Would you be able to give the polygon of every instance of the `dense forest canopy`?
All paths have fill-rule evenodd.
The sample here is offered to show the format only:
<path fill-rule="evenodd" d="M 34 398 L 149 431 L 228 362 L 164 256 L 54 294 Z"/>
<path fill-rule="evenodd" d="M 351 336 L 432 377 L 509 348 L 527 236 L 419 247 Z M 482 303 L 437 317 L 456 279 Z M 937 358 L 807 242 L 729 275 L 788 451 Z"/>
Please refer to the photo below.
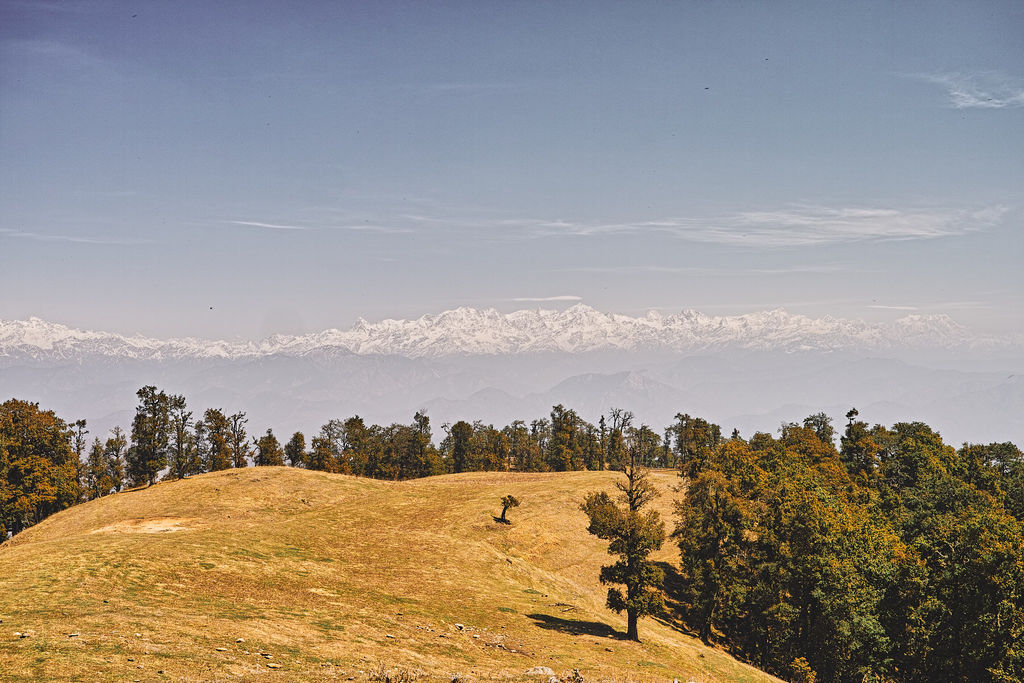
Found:
<path fill-rule="evenodd" d="M 638 473 L 645 467 L 676 468 L 682 478 L 673 538 L 680 551 L 670 600 L 655 594 L 661 570 L 644 564 L 652 579 L 614 603 L 640 616 L 665 609 L 705 641 L 717 643 L 770 672 L 793 679 L 834 681 L 941 680 L 1018 681 L 1024 677 L 1024 454 L 1012 443 L 948 445 L 926 424 L 915 422 L 871 426 L 851 409 L 840 432 L 824 413 L 782 426 L 778 434 L 724 435 L 720 426 L 681 412 L 661 433 L 636 422 L 629 411 L 613 410 L 592 425 L 566 406 L 556 405 L 547 417 L 497 427 L 479 422 L 444 424 L 436 440 L 428 415 L 418 411 L 410 424 L 368 425 L 359 416 L 331 420 L 309 439 L 299 431 L 283 442 L 269 428 L 257 438 L 248 434 L 246 414 L 190 410 L 184 399 L 148 386 L 138 390 L 139 401 L 129 434 L 118 428 L 89 444 L 85 421 L 68 422 L 33 403 L 12 399 L 0 405 L 0 537 L 16 533 L 61 509 L 131 487 L 234 467 L 282 465 L 392 480 L 471 471 L 553 471 L 607 469 Z M 618 538 L 613 521 L 640 513 L 592 494 L 584 506 L 601 537 Z M 649 534 L 657 540 L 657 525 L 651 520 Z"/>

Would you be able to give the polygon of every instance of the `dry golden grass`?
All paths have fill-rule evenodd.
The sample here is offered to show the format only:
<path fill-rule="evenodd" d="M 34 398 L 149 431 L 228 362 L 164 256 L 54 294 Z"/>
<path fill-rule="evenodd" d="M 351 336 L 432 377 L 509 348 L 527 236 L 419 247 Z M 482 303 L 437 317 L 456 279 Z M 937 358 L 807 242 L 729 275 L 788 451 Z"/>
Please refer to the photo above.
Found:
<path fill-rule="evenodd" d="M 605 589 L 597 581 L 598 567 L 608 561 L 604 543 L 586 533 L 586 516 L 577 509 L 586 491 L 611 488 L 617 475 L 605 472 L 542 474 L 477 473 L 392 483 L 285 468 L 257 468 L 219 472 L 114 495 L 66 510 L 0 546 L 0 680 L 220 680 L 262 677 L 268 680 L 383 680 L 388 668 L 396 681 L 405 673 L 425 679 L 527 679 L 526 669 L 546 665 L 562 676 L 577 667 L 588 680 L 762 681 L 773 680 L 663 623 L 647 618 L 640 623 L 642 645 L 621 640 L 625 619 L 604 608 Z M 674 475 L 656 472 L 655 481 L 665 493 L 657 502 L 668 521 Z M 504 494 L 514 494 L 523 504 L 509 513 L 511 526 L 494 522 Z M 668 544 L 656 559 L 675 562 L 675 549 Z"/>

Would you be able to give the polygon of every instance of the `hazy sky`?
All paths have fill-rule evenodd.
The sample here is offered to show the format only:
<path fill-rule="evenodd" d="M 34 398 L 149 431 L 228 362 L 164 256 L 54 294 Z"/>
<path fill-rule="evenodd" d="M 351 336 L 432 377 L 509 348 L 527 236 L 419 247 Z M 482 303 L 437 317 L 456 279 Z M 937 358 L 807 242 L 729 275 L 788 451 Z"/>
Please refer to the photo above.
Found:
<path fill-rule="evenodd" d="M 138 2 L 0 1 L 0 319 L 36 316 L 77 326 L 163 336 L 249 337 L 348 326 L 357 318 L 413 317 L 462 305 L 503 309 L 583 303 L 624 314 L 692 308 L 721 315 L 781 306 L 798 313 L 884 320 L 912 313 L 944 313 L 986 332 L 1024 332 L 1024 2 L 1006 2 L 425 2 Z"/>

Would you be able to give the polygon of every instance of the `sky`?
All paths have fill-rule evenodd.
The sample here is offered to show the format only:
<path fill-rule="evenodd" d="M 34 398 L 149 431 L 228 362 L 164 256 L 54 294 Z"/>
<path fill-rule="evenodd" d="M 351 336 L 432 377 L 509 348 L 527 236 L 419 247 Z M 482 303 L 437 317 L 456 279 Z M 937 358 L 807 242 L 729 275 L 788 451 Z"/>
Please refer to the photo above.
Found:
<path fill-rule="evenodd" d="M 1020 2 L 299 2 L 0 1 L 0 320 L 37 317 L 78 327 L 155 336 L 246 338 L 347 327 L 358 319 L 409 318 L 462 306 L 503 310 L 582 304 L 629 315 L 690 309 L 725 316 L 781 307 L 795 313 L 885 321 L 911 314 L 945 314 L 984 333 L 1024 333 L 1024 4 Z"/>

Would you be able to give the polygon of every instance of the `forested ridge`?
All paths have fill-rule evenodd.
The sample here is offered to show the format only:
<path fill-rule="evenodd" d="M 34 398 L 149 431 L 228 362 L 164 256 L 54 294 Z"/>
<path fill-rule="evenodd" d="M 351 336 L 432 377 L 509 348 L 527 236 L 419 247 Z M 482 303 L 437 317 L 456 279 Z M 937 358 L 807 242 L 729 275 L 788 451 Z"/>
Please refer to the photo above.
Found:
<path fill-rule="evenodd" d="M 594 425 L 560 404 L 545 418 L 498 427 L 464 421 L 443 425 L 436 443 L 428 415 L 417 413 L 410 424 L 368 425 L 358 416 L 330 421 L 308 440 L 299 432 L 282 441 L 269 429 L 255 437 L 248 433 L 246 414 L 190 410 L 185 399 L 143 386 L 132 426 L 89 441 L 85 421 L 68 422 L 30 402 L 13 399 L 0 405 L 0 536 L 16 533 L 63 508 L 128 488 L 233 467 L 284 465 L 384 479 L 402 479 L 471 471 L 554 471 L 651 467 L 677 468 L 681 476 L 673 541 L 679 545 L 679 565 L 668 570 L 663 616 L 764 669 L 791 680 L 846 681 L 1023 680 L 1024 669 L 1024 454 L 1012 443 L 949 446 L 926 424 L 869 425 L 852 409 L 839 433 L 824 413 L 782 426 L 777 434 L 723 435 L 721 427 L 682 413 L 660 433 L 636 421 L 627 410 L 613 410 Z"/>

